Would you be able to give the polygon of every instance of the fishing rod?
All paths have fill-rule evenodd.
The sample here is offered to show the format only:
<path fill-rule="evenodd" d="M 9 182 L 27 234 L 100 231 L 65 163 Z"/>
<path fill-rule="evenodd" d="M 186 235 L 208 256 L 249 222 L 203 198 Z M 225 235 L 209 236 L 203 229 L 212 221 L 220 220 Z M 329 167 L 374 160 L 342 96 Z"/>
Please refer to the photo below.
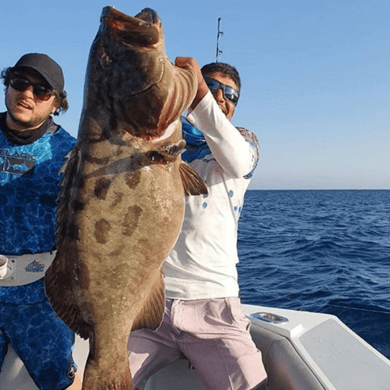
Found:
<path fill-rule="evenodd" d="M 219 49 L 219 44 L 220 38 L 223 34 L 224 33 L 220 30 L 221 18 L 220 16 L 218 19 L 217 42 L 216 53 L 216 62 L 218 62 L 219 58 L 219 56 L 223 53 L 222 50 Z"/>

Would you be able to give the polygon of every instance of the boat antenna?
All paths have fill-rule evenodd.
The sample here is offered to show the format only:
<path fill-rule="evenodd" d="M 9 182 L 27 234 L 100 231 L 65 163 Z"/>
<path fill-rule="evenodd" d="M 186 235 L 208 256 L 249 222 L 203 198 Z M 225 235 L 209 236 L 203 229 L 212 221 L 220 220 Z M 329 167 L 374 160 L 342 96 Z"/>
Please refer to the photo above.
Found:
<path fill-rule="evenodd" d="M 218 23 L 217 40 L 216 57 L 216 62 L 218 62 L 219 58 L 219 56 L 223 53 L 222 50 L 219 49 L 219 45 L 220 37 L 224 34 L 220 29 L 221 17 L 218 18 Z"/>

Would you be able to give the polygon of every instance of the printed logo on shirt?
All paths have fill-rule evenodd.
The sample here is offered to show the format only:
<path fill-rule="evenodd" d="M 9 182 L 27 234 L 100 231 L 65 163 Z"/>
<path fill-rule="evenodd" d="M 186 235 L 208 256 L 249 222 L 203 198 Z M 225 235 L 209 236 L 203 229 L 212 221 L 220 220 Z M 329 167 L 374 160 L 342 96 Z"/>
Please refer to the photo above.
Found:
<path fill-rule="evenodd" d="M 35 164 L 35 156 L 27 153 L 19 153 L 15 152 L 11 155 L 8 149 L 0 149 L 0 171 L 20 175 L 24 174 L 30 171 L 34 168 Z"/>
<path fill-rule="evenodd" d="M 33 272 L 35 273 L 44 272 L 44 264 L 35 260 L 29 264 L 25 267 L 25 271 L 28 272 Z"/>

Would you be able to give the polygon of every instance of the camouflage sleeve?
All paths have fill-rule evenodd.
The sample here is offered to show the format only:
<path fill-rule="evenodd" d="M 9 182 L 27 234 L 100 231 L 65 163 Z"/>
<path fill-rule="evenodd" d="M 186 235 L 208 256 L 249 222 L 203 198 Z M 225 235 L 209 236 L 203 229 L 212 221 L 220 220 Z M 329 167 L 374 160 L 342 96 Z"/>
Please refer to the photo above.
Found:
<path fill-rule="evenodd" d="M 250 145 L 253 153 L 252 154 L 252 168 L 250 172 L 246 175 L 245 174 L 244 178 L 248 179 L 252 177 L 255 169 L 258 163 L 260 152 L 259 143 L 257 138 L 255 134 L 246 129 L 241 127 L 237 127 L 240 133 Z"/>

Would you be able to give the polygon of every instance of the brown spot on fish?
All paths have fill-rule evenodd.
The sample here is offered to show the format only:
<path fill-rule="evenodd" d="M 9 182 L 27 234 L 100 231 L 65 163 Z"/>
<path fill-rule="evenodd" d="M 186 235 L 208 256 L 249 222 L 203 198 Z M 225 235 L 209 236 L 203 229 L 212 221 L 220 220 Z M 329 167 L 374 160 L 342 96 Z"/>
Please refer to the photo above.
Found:
<path fill-rule="evenodd" d="M 85 207 L 85 203 L 77 200 L 76 198 L 75 200 L 73 200 L 70 207 L 75 212 L 82 211 Z"/>
<path fill-rule="evenodd" d="M 94 235 L 96 239 L 96 240 L 99 244 L 103 244 L 107 243 L 108 239 L 108 235 L 111 230 L 111 227 L 109 222 L 105 219 L 101 219 L 96 222 L 95 226 Z"/>
<path fill-rule="evenodd" d="M 141 178 L 141 173 L 139 170 L 135 172 L 127 175 L 126 176 L 126 185 L 131 189 L 135 189 L 140 182 Z"/>
<path fill-rule="evenodd" d="M 124 197 L 124 194 L 116 191 L 114 191 L 112 202 L 110 206 L 110 209 L 113 209 L 119 205 L 120 205 Z"/>
<path fill-rule="evenodd" d="M 110 252 L 109 255 L 110 256 L 114 258 L 121 255 L 124 251 L 126 249 L 125 245 L 122 245 L 117 247 L 113 250 L 115 251 Z"/>
<path fill-rule="evenodd" d="M 113 181 L 106 178 L 102 178 L 98 180 L 97 179 L 94 190 L 94 194 L 98 199 L 105 200 L 109 189 L 112 182 Z"/>
<path fill-rule="evenodd" d="M 142 213 L 142 208 L 137 205 L 132 206 L 128 207 L 127 212 L 125 215 L 123 226 L 123 235 L 128 236 L 126 237 L 131 237 L 136 229 L 137 229 L 139 220 Z"/>

